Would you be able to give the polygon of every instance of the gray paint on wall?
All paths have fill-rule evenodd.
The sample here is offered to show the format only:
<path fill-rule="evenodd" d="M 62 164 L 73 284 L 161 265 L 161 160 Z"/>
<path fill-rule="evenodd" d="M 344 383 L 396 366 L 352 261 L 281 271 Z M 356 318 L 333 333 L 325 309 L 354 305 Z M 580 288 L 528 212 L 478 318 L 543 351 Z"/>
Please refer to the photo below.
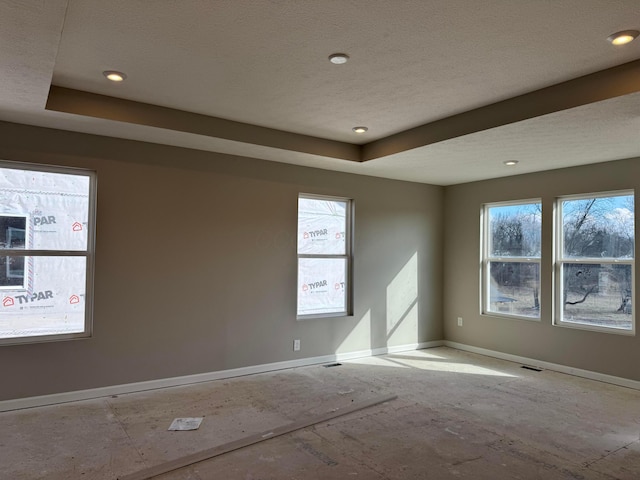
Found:
<path fill-rule="evenodd" d="M 565 195 L 633 189 L 640 194 L 640 158 L 510 177 L 447 187 L 445 191 L 444 308 L 444 333 L 447 340 L 506 353 L 640 381 L 640 341 L 638 337 L 552 326 L 552 246 L 553 230 L 552 213 L 555 197 Z M 541 278 L 541 321 L 520 320 L 480 314 L 480 209 L 484 203 L 531 198 L 543 198 L 543 218 Z M 464 326 L 458 328 L 456 319 L 463 316 Z M 637 282 L 634 298 L 639 294 Z"/>
<path fill-rule="evenodd" d="M 94 335 L 91 339 L 0 347 L 0 400 L 48 394 L 214 371 L 322 355 L 442 339 L 442 272 L 443 188 L 419 184 L 319 170 L 245 158 L 0 122 L 0 159 L 80 167 L 98 171 L 98 191 L 94 323 Z M 296 321 L 296 223 L 297 195 L 301 192 L 341 196 L 355 199 L 354 317 Z M 302 339 L 302 351 L 292 352 L 292 339 Z"/>

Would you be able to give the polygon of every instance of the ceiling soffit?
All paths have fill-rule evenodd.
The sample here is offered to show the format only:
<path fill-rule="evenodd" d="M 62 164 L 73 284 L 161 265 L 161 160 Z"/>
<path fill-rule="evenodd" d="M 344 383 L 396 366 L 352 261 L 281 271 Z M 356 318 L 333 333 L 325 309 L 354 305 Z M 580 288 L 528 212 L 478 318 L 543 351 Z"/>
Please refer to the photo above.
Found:
<path fill-rule="evenodd" d="M 364 162 L 416 149 L 462 136 L 601 101 L 638 92 L 640 91 L 640 59 L 628 63 L 594 73 L 432 122 L 361 145 L 326 139 L 233 121 L 220 118 L 55 86 L 51 87 L 46 106 L 47 110 L 74 114 L 171 130 L 255 145 L 356 162 Z"/>

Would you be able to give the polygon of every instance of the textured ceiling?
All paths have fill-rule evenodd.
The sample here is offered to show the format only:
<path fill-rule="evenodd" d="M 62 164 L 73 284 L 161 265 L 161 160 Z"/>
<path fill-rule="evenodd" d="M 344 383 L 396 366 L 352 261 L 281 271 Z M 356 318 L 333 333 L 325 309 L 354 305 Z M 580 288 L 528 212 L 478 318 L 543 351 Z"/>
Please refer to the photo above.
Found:
<path fill-rule="evenodd" d="M 552 1 L 474 0 L 404 0 L 400 2 L 360 0 L 153 0 L 1 0 L 0 37 L 3 47 L 0 59 L 4 80 L 0 85 L 0 120 L 148 141 L 349 172 L 445 185 L 588 163 L 640 156 L 640 40 L 616 49 L 604 39 L 612 32 L 640 27 L 639 0 L 566 0 Z M 520 96 L 597 72 L 603 72 L 596 81 L 575 82 L 541 91 L 534 97 Z M 112 69 L 125 71 L 129 78 L 119 85 L 108 82 L 100 72 Z M 327 56 L 336 52 L 348 53 L 351 61 L 339 67 L 328 62 Z M 356 124 L 370 127 L 361 137 L 350 131 Z M 521 162 L 510 170 L 501 164 L 511 158 Z M 611 68 L 625 64 L 624 72 Z M 502 101 L 502 111 L 492 107 Z M 576 92 L 574 101 L 564 100 Z"/>

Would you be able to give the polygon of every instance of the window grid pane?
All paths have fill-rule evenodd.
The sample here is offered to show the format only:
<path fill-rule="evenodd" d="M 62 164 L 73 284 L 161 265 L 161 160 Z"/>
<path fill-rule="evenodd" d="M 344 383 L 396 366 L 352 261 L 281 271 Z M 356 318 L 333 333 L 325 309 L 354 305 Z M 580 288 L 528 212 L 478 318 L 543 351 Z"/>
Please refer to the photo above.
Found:
<path fill-rule="evenodd" d="M 315 315 L 331 313 L 346 313 L 347 306 L 346 301 L 346 284 L 347 262 L 346 258 L 300 258 L 298 264 L 298 281 L 299 285 L 298 300 L 298 315 Z"/>
<path fill-rule="evenodd" d="M 562 201 L 562 224 L 563 258 L 619 258 L 634 259 L 634 195 L 622 195 L 620 196 L 585 198 Z"/>
<path fill-rule="evenodd" d="M 489 298 L 488 311 L 498 313 L 538 318 L 540 309 L 539 295 L 540 283 L 540 265 L 536 262 L 489 262 L 490 279 L 488 289 Z"/>
<path fill-rule="evenodd" d="M 487 254 L 491 257 L 523 257 L 536 258 L 540 256 L 541 246 L 541 203 L 536 203 L 499 206 L 491 206 L 487 208 L 489 226 L 488 231 L 489 237 L 488 241 L 489 249 Z"/>
<path fill-rule="evenodd" d="M 564 263 L 562 272 L 563 290 L 563 306 L 562 317 L 564 322 L 628 330 L 632 329 L 632 265 L 605 263 L 598 264 Z"/>
<path fill-rule="evenodd" d="M 346 242 L 346 224 L 347 202 L 331 200 L 300 198 L 298 210 L 298 254 L 345 255 L 347 247 Z"/>
<path fill-rule="evenodd" d="M 0 322 L 0 338 L 10 338 L 77 333 L 83 333 L 85 325 L 86 269 L 86 257 L 39 256 L 41 257 L 11 257 L 15 259 L 21 259 L 23 264 L 29 264 L 29 260 L 33 261 L 32 267 L 34 274 L 26 289 L 17 289 L 5 292 L 2 298 L 2 322 Z"/>

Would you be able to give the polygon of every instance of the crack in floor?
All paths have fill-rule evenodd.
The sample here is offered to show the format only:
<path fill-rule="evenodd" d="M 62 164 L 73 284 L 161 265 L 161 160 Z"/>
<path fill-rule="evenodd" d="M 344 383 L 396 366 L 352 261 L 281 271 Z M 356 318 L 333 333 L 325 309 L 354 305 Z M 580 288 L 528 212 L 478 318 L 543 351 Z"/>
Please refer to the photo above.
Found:
<path fill-rule="evenodd" d="M 451 464 L 453 466 L 457 466 L 472 462 L 478 460 L 482 459 L 483 457 L 481 454 L 480 456 L 468 459 L 458 461 Z"/>
<path fill-rule="evenodd" d="M 584 462 L 583 465 L 588 468 L 616 453 L 622 450 L 626 449 L 632 445 L 640 443 L 640 438 L 639 440 L 635 440 L 629 443 L 609 452 L 606 454 L 601 456 L 601 457 L 589 462 Z"/>

